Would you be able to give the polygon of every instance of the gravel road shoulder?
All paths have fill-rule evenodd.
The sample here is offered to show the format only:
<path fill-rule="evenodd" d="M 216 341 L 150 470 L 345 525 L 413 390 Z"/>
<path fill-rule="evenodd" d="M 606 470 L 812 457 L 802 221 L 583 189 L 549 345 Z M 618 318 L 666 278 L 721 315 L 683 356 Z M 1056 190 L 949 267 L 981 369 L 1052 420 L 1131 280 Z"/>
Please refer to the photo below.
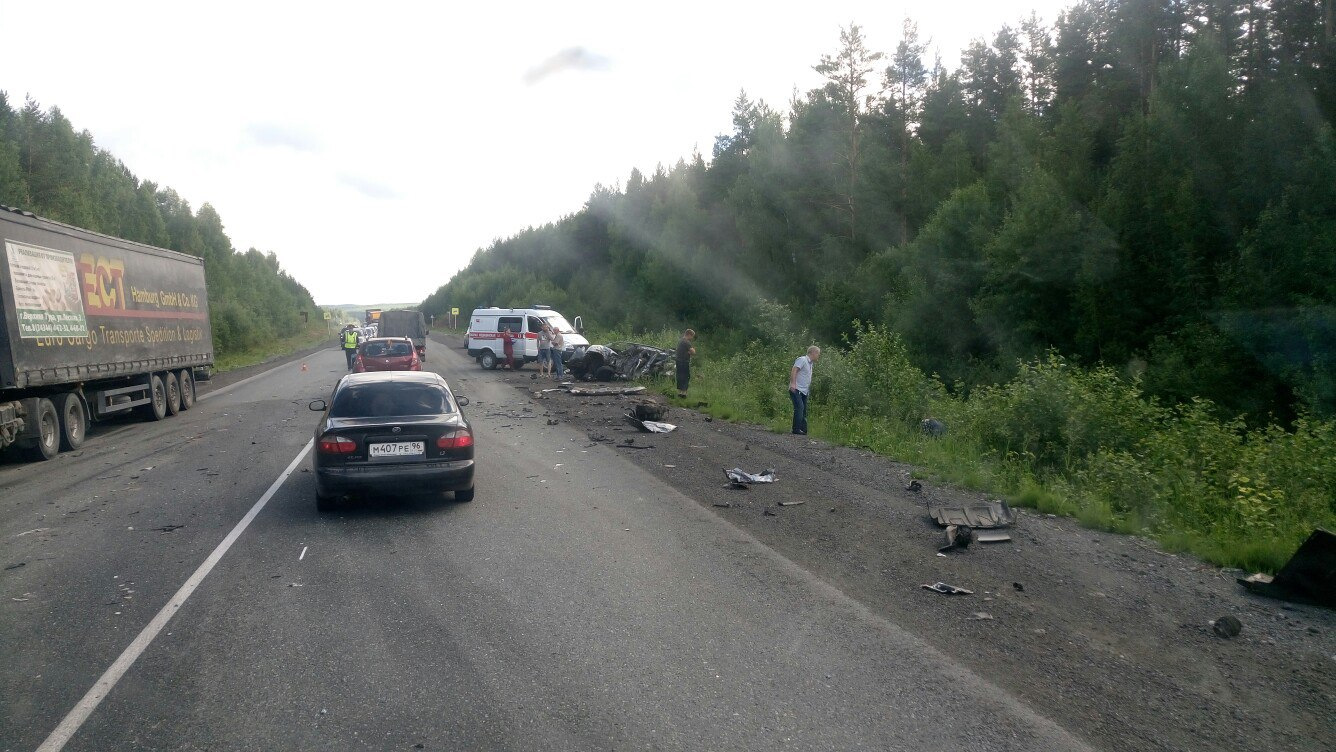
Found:
<path fill-rule="evenodd" d="M 593 437 L 652 449 L 625 449 L 626 459 L 654 473 L 714 512 L 1057 721 L 1094 746 L 1112 750 L 1284 749 L 1325 751 L 1336 746 L 1336 612 L 1253 596 L 1234 583 L 1237 575 L 1188 556 L 1165 553 L 1146 539 L 1082 529 L 1075 521 L 1019 509 L 1012 542 L 974 545 L 966 551 L 937 556 L 942 533 L 926 514 L 927 500 L 979 500 L 979 494 L 923 481 L 919 492 L 906 490 L 911 467 L 866 452 L 746 425 L 714 421 L 696 412 L 673 408 L 665 420 L 680 427 L 666 436 L 638 432 L 621 417 L 638 397 L 577 397 L 561 392 L 540 393 L 553 385 L 527 371 L 488 374 L 529 392 L 542 415 L 579 427 Z M 735 467 L 754 472 L 774 467 L 779 482 L 746 490 L 727 490 L 723 470 Z M 1240 618 L 1244 631 L 1233 640 L 1215 636 L 1209 622 L 1226 614 Z M 939 580 L 972 590 L 974 595 L 946 596 L 919 587 Z"/>

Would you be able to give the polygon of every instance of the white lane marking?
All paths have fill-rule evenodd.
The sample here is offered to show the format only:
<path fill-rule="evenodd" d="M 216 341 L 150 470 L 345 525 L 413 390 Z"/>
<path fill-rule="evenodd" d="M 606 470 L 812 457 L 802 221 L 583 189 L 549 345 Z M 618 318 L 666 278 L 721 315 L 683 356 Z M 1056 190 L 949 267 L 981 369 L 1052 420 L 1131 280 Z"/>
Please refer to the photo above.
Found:
<path fill-rule="evenodd" d="M 102 675 L 38 748 L 36 752 L 57 752 L 62 749 L 123 676 L 231 547 L 314 446 L 312 438 L 284 471 L 148 624 Z"/>
<path fill-rule="evenodd" d="M 302 561 L 309 547 L 305 546 L 304 546 L 299 556 L 299 561 Z"/>

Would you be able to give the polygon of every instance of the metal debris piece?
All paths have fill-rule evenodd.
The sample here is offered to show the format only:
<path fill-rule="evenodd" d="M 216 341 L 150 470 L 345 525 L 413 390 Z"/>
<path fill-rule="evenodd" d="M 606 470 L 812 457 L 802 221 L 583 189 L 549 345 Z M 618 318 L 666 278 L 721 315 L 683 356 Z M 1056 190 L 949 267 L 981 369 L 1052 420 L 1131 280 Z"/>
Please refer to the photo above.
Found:
<path fill-rule="evenodd" d="M 984 612 L 973 612 L 970 617 L 970 620 L 994 620 L 994 616 L 990 613 Z"/>
<path fill-rule="evenodd" d="M 777 511 L 776 513 L 772 507 L 766 507 L 763 511 L 764 516 L 777 516 Z"/>
<path fill-rule="evenodd" d="M 1236 580 L 1251 592 L 1274 598 L 1323 606 L 1336 609 L 1336 534 L 1323 529 L 1316 529 L 1300 546 L 1289 560 L 1273 578 L 1268 578 L 1264 575 L 1255 575 Z"/>
<path fill-rule="evenodd" d="M 973 594 L 973 591 L 944 583 L 940 581 L 931 585 L 923 584 L 921 588 L 944 594 Z"/>
<path fill-rule="evenodd" d="M 1214 632 L 1219 636 L 1227 639 L 1232 638 L 1240 634 L 1242 627 L 1240 620 L 1231 615 L 1227 615 L 1218 618 L 1210 623 Z"/>
<path fill-rule="evenodd" d="M 794 506 L 804 504 L 806 503 L 806 500 L 798 500 L 794 501 L 782 501 L 778 502 L 778 506 Z"/>
<path fill-rule="evenodd" d="M 940 526 L 962 525 L 974 528 L 991 528 L 1012 526 L 1015 521 L 1015 515 L 1006 501 L 998 500 L 965 503 L 930 500 L 928 504 L 928 513 Z"/>
<path fill-rule="evenodd" d="M 577 387 L 574 386 L 569 389 L 569 393 L 576 396 L 596 396 L 629 395 L 638 394 L 645 391 L 647 387 L 641 386 L 633 386 Z"/>
<path fill-rule="evenodd" d="M 1008 532 L 1001 530 L 984 530 L 980 531 L 975 531 L 973 535 L 975 541 L 982 543 L 1006 542 L 1011 540 L 1011 536 Z"/>
<path fill-rule="evenodd" d="M 724 471 L 730 482 L 747 484 L 766 483 L 772 483 L 776 482 L 775 469 L 767 469 L 759 473 L 754 474 L 744 471 L 739 468 Z"/>
<path fill-rule="evenodd" d="M 731 507 L 731 502 L 724 500 L 721 500 L 713 502 L 712 506 L 717 507 L 721 507 L 726 508 Z"/>

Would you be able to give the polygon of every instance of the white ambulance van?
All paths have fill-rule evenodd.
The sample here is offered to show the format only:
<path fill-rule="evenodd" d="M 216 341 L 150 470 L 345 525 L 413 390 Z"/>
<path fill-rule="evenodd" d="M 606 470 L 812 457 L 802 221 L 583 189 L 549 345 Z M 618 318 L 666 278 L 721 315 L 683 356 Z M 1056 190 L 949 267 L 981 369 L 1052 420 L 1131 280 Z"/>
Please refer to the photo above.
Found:
<path fill-rule="evenodd" d="M 581 319 L 577 316 L 574 326 L 559 313 L 547 306 L 535 305 L 531 308 L 509 309 L 491 307 L 475 309 L 470 318 L 466 351 L 485 369 L 495 369 L 505 359 L 501 332 L 508 327 L 516 337 L 513 344 L 516 367 L 538 360 L 537 343 L 542 324 L 546 322 L 563 335 L 563 362 L 568 360 L 573 349 L 579 347 L 587 347 L 588 342 L 579 332 Z"/>

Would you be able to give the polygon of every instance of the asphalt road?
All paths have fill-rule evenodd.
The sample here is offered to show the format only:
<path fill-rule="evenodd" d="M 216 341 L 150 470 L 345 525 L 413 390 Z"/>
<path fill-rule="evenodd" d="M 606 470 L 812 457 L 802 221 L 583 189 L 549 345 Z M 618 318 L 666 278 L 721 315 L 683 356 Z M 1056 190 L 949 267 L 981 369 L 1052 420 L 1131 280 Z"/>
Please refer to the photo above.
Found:
<path fill-rule="evenodd" d="M 827 749 L 1084 750 L 1069 732 L 650 474 L 566 424 L 546 425 L 523 393 L 483 372 L 459 353 L 437 346 L 429 363 L 475 402 L 467 410 L 478 434 L 478 498 L 464 505 L 442 498 L 372 499 L 337 514 L 317 515 L 307 446 L 317 416 L 305 404 L 328 393 L 343 369 L 343 356 L 333 348 L 265 373 L 206 397 L 192 410 L 157 424 L 127 422 L 96 429 L 84 449 L 44 464 L 0 464 L 0 641 L 0 750 L 37 750 L 66 717 L 296 459 L 296 468 L 154 637 L 79 724 L 66 723 L 69 750 L 200 749 Z"/>

